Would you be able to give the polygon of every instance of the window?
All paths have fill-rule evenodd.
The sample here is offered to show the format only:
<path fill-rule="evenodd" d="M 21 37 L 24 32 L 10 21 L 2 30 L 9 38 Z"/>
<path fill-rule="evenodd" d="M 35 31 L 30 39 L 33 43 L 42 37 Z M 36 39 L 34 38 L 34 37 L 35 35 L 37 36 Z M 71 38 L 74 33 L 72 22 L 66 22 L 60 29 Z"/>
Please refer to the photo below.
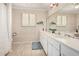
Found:
<path fill-rule="evenodd" d="M 66 17 L 67 16 L 62 16 L 62 26 L 66 26 L 66 19 L 67 21 Z"/>
<path fill-rule="evenodd" d="M 22 26 L 28 26 L 29 24 L 29 18 L 27 13 L 23 13 L 22 18 Z"/>
<path fill-rule="evenodd" d="M 28 25 L 33 26 L 35 26 L 35 14 L 29 14 L 30 18 L 30 23 L 29 21 L 30 24 Z"/>
<path fill-rule="evenodd" d="M 31 14 L 30 12 L 30 14 L 26 13 L 23 13 L 22 16 L 22 26 L 35 26 L 35 14 Z"/>
<path fill-rule="evenodd" d="M 62 22 L 61 24 L 61 16 L 57 16 L 57 26 L 61 26 Z"/>
<path fill-rule="evenodd" d="M 66 26 L 66 19 L 67 21 L 66 17 L 67 16 L 57 16 L 57 26 Z"/>

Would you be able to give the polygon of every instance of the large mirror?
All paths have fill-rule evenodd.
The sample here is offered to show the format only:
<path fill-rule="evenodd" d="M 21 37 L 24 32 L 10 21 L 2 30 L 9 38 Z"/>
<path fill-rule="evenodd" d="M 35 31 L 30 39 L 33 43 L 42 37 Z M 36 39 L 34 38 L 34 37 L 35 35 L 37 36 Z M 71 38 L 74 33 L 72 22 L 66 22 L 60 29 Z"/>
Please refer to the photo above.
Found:
<path fill-rule="evenodd" d="M 78 27 L 79 26 L 79 8 L 76 8 L 76 6 L 77 4 L 73 4 L 73 3 L 65 3 L 64 6 L 60 9 L 59 10 L 57 9 L 57 11 L 55 11 L 55 13 L 53 13 L 50 16 L 48 16 L 48 18 L 47 18 L 47 30 L 50 31 L 52 30 L 52 31 L 63 31 L 63 32 L 76 32 L 76 30 L 79 30 Z M 51 9 L 52 11 L 54 11 L 54 9 Z M 79 5 L 79 4 L 78 5 Z M 55 9 L 56 10 L 56 9 Z M 52 24 L 51 24 L 52 23 Z"/>

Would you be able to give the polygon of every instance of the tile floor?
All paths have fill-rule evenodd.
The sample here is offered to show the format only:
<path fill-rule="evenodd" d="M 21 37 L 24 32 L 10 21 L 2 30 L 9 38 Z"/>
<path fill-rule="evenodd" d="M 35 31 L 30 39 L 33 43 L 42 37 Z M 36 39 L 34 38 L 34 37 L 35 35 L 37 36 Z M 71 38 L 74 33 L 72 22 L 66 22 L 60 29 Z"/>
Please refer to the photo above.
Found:
<path fill-rule="evenodd" d="M 32 50 L 32 42 L 13 42 L 13 45 L 12 50 L 13 51 L 9 52 L 8 56 L 46 56 L 43 50 L 42 49 L 38 50 Z"/>

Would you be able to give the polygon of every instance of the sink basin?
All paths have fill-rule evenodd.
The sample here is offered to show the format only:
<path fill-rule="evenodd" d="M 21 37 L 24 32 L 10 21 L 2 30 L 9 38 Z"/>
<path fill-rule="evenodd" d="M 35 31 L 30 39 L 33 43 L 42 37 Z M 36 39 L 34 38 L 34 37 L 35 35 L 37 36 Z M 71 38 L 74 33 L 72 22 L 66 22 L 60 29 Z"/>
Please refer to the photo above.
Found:
<path fill-rule="evenodd" d="M 79 37 L 79 34 L 74 34 L 75 37 Z"/>

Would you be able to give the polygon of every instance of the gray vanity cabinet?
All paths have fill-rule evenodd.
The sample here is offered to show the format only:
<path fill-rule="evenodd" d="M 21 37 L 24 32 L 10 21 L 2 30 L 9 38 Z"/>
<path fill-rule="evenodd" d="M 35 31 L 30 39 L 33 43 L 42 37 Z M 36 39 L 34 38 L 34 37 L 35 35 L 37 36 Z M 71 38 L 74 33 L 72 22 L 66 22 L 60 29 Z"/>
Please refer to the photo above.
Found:
<path fill-rule="evenodd" d="M 75 50 L 63 44 L 61 44 L 61 56 L 79 56 L 79 52 L 78 52 Z"/>
<path fill-rule="evenodd" d="M 50 38 L 48 41 L 48 56 L 59 56 L 60 55 L 60 51 L 59 46 L 60 46 L 59 42 L 55 41 L 55 40 Z"/>

